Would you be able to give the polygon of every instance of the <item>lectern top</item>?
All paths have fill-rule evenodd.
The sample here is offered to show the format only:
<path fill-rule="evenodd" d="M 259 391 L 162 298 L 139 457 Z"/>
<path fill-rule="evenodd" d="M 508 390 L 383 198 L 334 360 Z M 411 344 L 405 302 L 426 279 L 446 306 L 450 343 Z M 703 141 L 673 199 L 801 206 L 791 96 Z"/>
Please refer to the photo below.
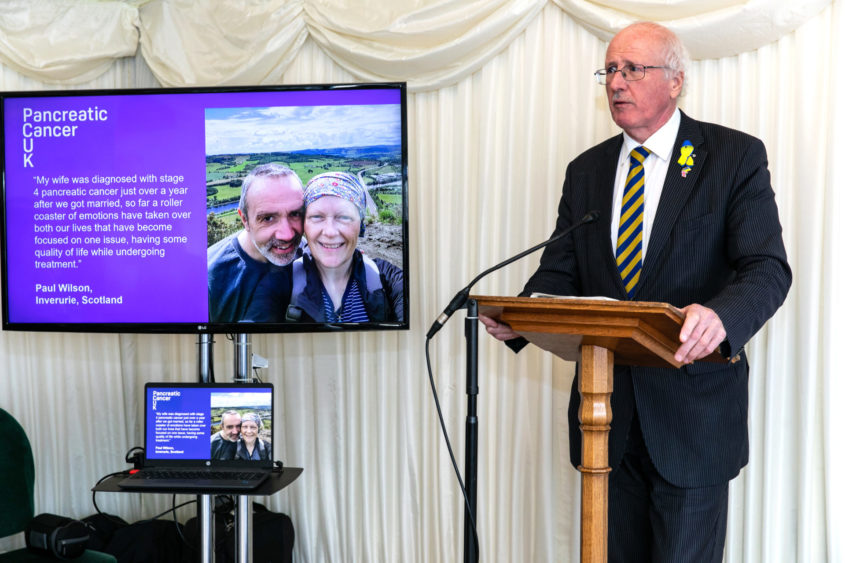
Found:
<path fill-rule="evenodd" d="M 579 361 L 581 345 L 596 345 L 613 351 L 615 364 L 659 367 L 682 367 L 673 357 L 680 344 L 679 335 L 685 317 L 679 309 L 666 303 L 573 298 L 470 296 L 478 302 L 480 313 L 509 324 L 515 331 L 534 344 L 567 360 Z M 727 361 L 715 352 L 703 361 Z"/>

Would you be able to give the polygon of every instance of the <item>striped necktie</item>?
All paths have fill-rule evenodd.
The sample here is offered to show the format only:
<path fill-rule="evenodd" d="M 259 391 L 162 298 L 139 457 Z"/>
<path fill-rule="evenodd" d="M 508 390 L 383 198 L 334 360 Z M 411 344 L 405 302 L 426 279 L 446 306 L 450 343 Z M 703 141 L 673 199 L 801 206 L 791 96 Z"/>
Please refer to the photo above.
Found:
<path fill-rule="evenodd" d="M 643 163 L 651 152 L 641 146 L 634 149 L 630 154 L 630 167 L 624 190 L 620 215 L 617 243 L 616 256 L 617 265 L 627 293 L 628 297 L 632 297 L 638 283 L 642 266 L 642 249 L 644 194 L 644 172 Z"/>

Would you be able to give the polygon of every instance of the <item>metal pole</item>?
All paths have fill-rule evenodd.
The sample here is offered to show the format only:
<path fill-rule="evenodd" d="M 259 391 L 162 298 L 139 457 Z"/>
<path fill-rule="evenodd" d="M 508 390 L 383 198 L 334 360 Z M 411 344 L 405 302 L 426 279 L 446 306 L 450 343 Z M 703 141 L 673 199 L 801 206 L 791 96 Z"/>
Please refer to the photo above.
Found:
<path fill-rule="evenodd" d="M 213 517 L 212 504 L 213 496 L 206 494 L 202 495 L 198 495 L 198 511 L 197 522 L 199 523 L 200 537 L 200 561 L 204 563 L 211 563 L 214 559 Z"/>
<path fill-rule="evenodd" d="M 467 342 L 466 373 L 466 390 L 468 403 L 466 421 L 465 468 L 465 484 L 469 507 L 465 509 L 464 536 L 464 563 L 477 563 L 479 555 L 475 541 L 472 523 L 477 523 L 476 513 L 478 458 L 478 439 L 479 427 L 477 414 L 478 376 L 478 306 L 476 300 L 470 299 L 467 303 L 467 317 L 465 323 L 465 338 Z"/>
<path fill-rule="evenodd" d="M 199 526 L 200 546 L 200 562 L 205 563 L 211 563 L 214 558 L 214 548 L 215 542 L 213 520 L 213 499 L 212 495 L 197 495 L 197 521 Z M 204 384 L 214 380 L 213 368 L 213 336 L 208 334 L 198 334 L 198 353 L 199 381 Z"/>
<path fill-rule="evenodd" d="M 213 335 L 207 334 L 198 334 L 198 352 L 199 382 L 204 383 L 213 382 L 214 378 L 213 361 L 213 346 L 214 344 Z"/>
<path fill-rule="evenodd" d="M 235 560 L 241 563 L 252 563 L 252 543 L 251 539 L 252 523 L 252 500 L 250 496 L 246 495 L 237 495 L 237 503 L 236 536 L 237 540 Z"/>
<path fill-rule="evenodd" d="M 252 498 L 247 495 L 237 495 L 237 513 L 235 534 L 236 540 L 236 549 L 235 560 L 240 563 L 251 563 L 253 554 L 252 529 Z M 235 383 L 247 383 L 252 381 L 251 373 L 252 361 L 250 334 L 237 334 L 234 341 L 235 349 Z"/>
<path fill-rule="evenodd" d="M 251 373 L 250 373 L 252 361 L 251 354 L 251 346 L 250 335 L 246 334 L 236 334 L 234 340 L 234 363 L 235 361 L 234 370 L 235 376 L 234 381 L 237 383 L 248 383 L 252 381 Z"/>

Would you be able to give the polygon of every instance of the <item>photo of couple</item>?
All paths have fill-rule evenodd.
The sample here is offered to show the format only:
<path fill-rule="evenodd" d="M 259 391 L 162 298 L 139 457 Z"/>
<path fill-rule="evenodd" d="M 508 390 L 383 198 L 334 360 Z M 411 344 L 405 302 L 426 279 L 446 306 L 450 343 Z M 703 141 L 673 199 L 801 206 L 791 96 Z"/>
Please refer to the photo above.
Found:
<path fill-rule="evenodd" d="M 363 146 L 359 137 L 349 141 L 338 133 L 330 147 L 312 145 L 300 140 L 293 151 L 269 151 L 255 146 L 251 152 L 225 154 L 209 140 L 207 163 L 208 223 L 208 263 L 209 313 L 211 322 L 298 323 L 338 323 L 405 322 L 403 244 L 404 199 L 398 131 L 388 130 Z M 396 112 L 394 106 L 335 108 L 334 118 L 350 125 L 351 131 L 373 112 Z M 209 114 L 209 131 L 227 130 L 226 140 L 236 136 L 239 115 L 217 116 Z M 322 138 L 326 126 L 317 127 L 310 119 L 304 119 L 310 128 L 304 138 Z M 285 115 L 286 124 L 295 118 Z M 373 230 L 377 236 L 364 237 Z"/>
<path fill-rule="evenodd" d="M 216 460 L 270 460 L 270 430 L 266 428 L 260 415 L 255 412 L 246 412 L 242 414 L 235 410 L 225 410 L 216 425 L 212 420 L 211 459 Z"/>

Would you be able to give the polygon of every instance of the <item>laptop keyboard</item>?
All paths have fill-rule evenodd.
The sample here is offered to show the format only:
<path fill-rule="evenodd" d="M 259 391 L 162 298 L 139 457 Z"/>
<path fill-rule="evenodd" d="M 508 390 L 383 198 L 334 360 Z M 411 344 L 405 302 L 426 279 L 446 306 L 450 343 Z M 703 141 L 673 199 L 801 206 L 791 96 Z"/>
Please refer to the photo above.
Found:
<path fill-rule="evenodd" d="M 247 481 L 260 480 L 264 477 L 264 473 L 259 472 L 243 471 L 238 472 L 229 470 L 225 471 L 221 470 L 175 470 L 148 469 L 140 471 L 133 476 L 137 479 L 174 480 L 226 480 Z"/>
<path fill-rule="evenodd" d="M 178 491 L 189 490 L 208 490 L 212 491 L 237 490 L 250 490 L 255 489 L 270 476 L 270 471 L 203 469 L 175 469 L 147 468 L 136 473 L 122 480 L 119 484 L 120 488 L 131 489 L 144 489 L 157 491 L 170 490 Z"/>

